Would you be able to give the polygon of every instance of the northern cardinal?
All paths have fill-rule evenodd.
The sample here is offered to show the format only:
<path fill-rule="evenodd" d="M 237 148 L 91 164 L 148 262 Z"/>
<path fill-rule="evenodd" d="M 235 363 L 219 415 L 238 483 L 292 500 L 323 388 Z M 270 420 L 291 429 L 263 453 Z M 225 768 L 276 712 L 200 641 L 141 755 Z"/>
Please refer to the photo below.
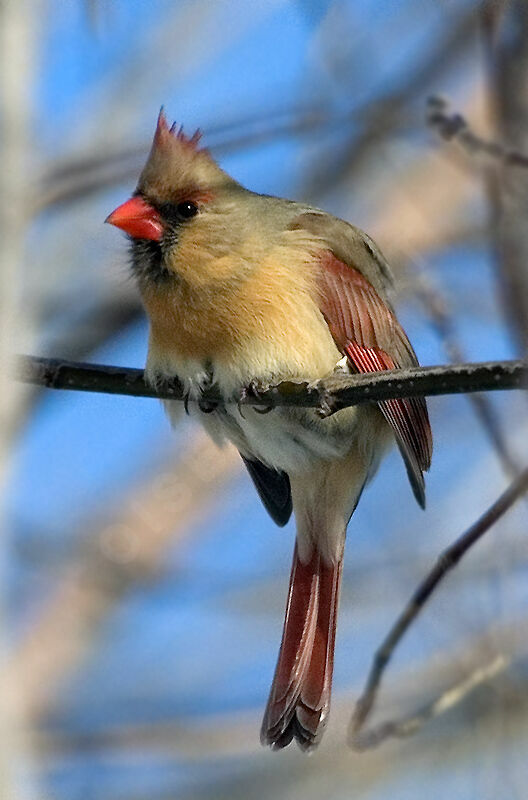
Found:
<path fill-rule="evenodd" d="M 388 300 L 391 275 L 386 260 L 369 236 L 350 224 L 309 205 L 250 192 L 223 171 L 201 145 L 199 131 L 190 138 L 174 125 L 170 128 L 161 109 L 150 154 L 132 198 L 121 205 L 105 220 L 126 232 L 132 239 L 132 267 L 151 326 L 146 374 L 151 383 L 177 377 L 186 385 L 191 404 L 209 434 L 218 442 L 228 439 L 237 447 L 268 513 L 279 526 L 285 525 L 294 509 L 296 521 L 296 540 L 281 647 L 261 731 L 261 742 L 277 749 L 285 747 L 295 738 L 303 751 L 312 749 L 319 743 L 329 715 L 337 611 L 346 528 L 365 485 L 372 478 L 387 447 L 395 440 L 401 452 L 415 497 L 424 507 L 424 472 L 431 465 L 432 437 L 424 399 L 394 400 L 344 409 L 323 420 L 313 409 L 282 407 L 265 414 L 247 405 L 242 410 L 235 400 L 245 390 L 283 381 L 312 381 L 330 376 L 345 359 L 351 372 L 372 372 L 418 364 L 416 355 Z M 204 388 L 215 384 L 226 403 L 215 406 L 200 400 Z"/>

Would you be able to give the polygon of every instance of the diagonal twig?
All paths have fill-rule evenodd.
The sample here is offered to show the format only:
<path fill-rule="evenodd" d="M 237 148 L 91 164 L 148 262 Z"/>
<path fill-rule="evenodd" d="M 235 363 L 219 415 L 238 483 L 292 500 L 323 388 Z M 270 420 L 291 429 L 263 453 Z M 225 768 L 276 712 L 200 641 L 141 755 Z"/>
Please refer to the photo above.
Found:
<path fill-rule="evenodd" d="M 433 327 L 443 344 L 449 360 L 453 363 L 463 363 L 465 359 L 465 354 L 456 339 L 453 323 L 447 307 L 447 302 L 424 269 L 419 268 L 415 261 L 418 268 L 417 281 L 415 285 L 415 293 L 427 310 Z M 496 451 L 506 473 L 512 478 L 519 474 L 521 467 L 511 453 L 506 440 L 501 430 L 489 399 L 485 394 L 473 393 L 467 396 L 473 406 L 477 418 L 486 432 Z"/>
<path fill-rule="evenodd" d="M 385 721 L 365 732 L 351 732 L 349 742 L 352 748 L 357 751 L 363 751 L 377 746 L 389 738 L 402 738 L 416 734 L 426 723 L 448 711 L 461 702 L 476 688 L 486 681 L 491 679 L 504 670 L 510 665 L 512 658 L 499 653 L 488 663 L 478 667 L 460 681 L 443 692 L 435 699 L 412 714 L 399 719 Z"/>
<path fill-rule="evenodd" d="M 509 149 L 498 142 L 487 140 L 474 132 L 464 117 L 459 113 L 449 111 L 449 103 L 444 97 L 432 96 L 428 100 L 427 122 L 441 137 L 449 141 L 455 141 L 470 155 L 482 154 L 490 157 L 505 164 L 524 168 L 528 168 L 528 155 L 513 149 Z"/>
<path fill-rule="evenodd" d="M 358 746 L 361 750 L 361 744 L 368 740 L 369 732 L 363 734 L 362 730 L 374 706 L 383 675 L 397 646 L 408 629 L 440 582 L 468 551 L 513 505 L 528 489 L 528 467 L 519 476 L 485 513 L 441 555 L 433 568 L 419 586 L 389 632 L 376 653 L 363 691 L 356 704 L 350 725 L 349 738 L 353 747 Z"/>

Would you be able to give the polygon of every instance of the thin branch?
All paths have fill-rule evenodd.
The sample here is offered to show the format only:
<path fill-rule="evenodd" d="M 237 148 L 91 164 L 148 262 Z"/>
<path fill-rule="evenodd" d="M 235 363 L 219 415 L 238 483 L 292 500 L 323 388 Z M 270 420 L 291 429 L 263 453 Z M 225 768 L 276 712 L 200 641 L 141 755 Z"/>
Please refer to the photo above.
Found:
<path fill-rule="evenodd" d="M 40 727 L 40 753 L 47 758 L 61 756 L 73 751 L 94 751 L 101 750 L 117 752 L 133 748 L 182 754 L 198 762 L 211 757 L 212 751 L 217 756 L 237 756 L 259 752 L 254 732 L 255 718 L 260 712 L 256 707 L 240 712 L 226 712 L 198 718 L 165 717 L 162 722 L 146 723 L 130 720 L 124 723 L 91 725 L 77 732 L 59 730 L 47 720 Z M 431 693 L 440 682 L 451 687 L 435 701 L 447 705 L 453 693 L 467 688 L 466 699 L 481 678 L 482 682 L 502 672 L 507 665 L 520 661 L 523 657 L 518 651 L 517 643 L 526 641 L 528 627 L 526 619 L 518 619 L 513 623 L 500 623 L 449 651 L 421 665 L 411 677 L 408 671 L 401 672 L 391 689 L 391 696 L 396 699 L 406 695 L 417 683 Z M 512 673 L 504 676 L 500 696 L 508 696 L 508 728 L 510 737 L 512 723 L 525 725 L 525 707 L 528 696 L 526 685 Z M 504 704 L 479 704 L 472 705 L 471 710 L 481 732 L 493 724 L 504 709 Z M 335 693 L 334 720 L 336 731 L 344 725 L 348 690 Z M 460 666 L 484 657 L 484 665 L 476 666 L 464 680 L 459 678 Z M 335 741 L 335 750 L 345 767 L 350 766 L 350 752 L 342 748 L 339 736 Z M 382 762 L 389 770 L 392 766 L 383 755 L 374 751 L 365 765 Z M 504 668 L 498 663 L 497 654 L 488 653 L 491 640 L 504 658 Z M 416 754 L 416 748 L 408 748 L 400 754 L 402 759 L 412 759 Z M 459 746 L 456 756 L 463 761 L 464 757 Z M 372 789 L 372 775 L 368 787 Z M 494 742 L 491 735 L 486 741 Z"/>
<path fill-rule="evenodd" d="M 521 360 L 461 364 L 450 366 L 419 367 L 360 375 L 334 376 L 324 381 L 296 383 L 284 382 L 274 386 L 267 386 L 256 392 L 249 391 L 241 398 L 233 397 L 231 401 L 246 405 L 263 406 L 271 409 L 276 406 L 297 406 L 318 408 L 323 415 L 328 415 L 348 406 L 397 398 L 525 388 L 528 384 L 528 364 Z M 177 400 L 186 400 L 184 387 L 177 381 L 162 384 L 155 389 L 145 381 L 144 370 L 74 362 L 30 356 L 19 356 L 16 376 L 20 381 L 50 388 Z M 218 390 L 213 387 L 203 391 L 202 399 L 213 404 L 223 402 Z"/>
<path fill-rule="evenodd" d="M 457 341 L 452 318 L 449 311 L 446 299 L 434 284 L 429 274 L 414 261 L 417 272 L 415 276 L 415 293 L 428 311 L 431 324 L 442 342 L 450 362 L 455 363 L 463 363 L 465 359 L 465 353 Z M 511 480 L 519 474 L 521 467 L 510 452 L 507 442 L 502 432 L 490 400 L 485 394 L 473 393 L 467 397 L 473 406 L 477 418 L 486 432 L 499 457 L 505 471 Z"/>
<path fill-rule="evenodd" d="M 363 733 L 353 733 L 350 737 L 350 746 L 357 751 L 362 751 L 376 747 L 388 738 L 404 738 L 415 734 L 427 723 L 433 719 L 445 713 L 464 700 L 473 690 L 509 667 L 512 659 L 506 657 L 502 654 L 498 654 L 488 663 L 478 667 L 453 686 L 443 692 L 431 702 L 427 704 L 414 713 L 399 719 L 385 721 Z"/>
<path fill-rule="evenodd" d="M 506 148 L 500 143 L 487 140 L 475 133 L 461 114 L 456 112 L 449 112 L 449 105 L 447 99 L 437 96 L 433 96 L 428 99 L 427 121 L 430 127 L 436 131 L 441 137 L 449 141 L 456 141 L 469 155 L 483 154 L 505 164 L 524 168 L 528 168 L 528 156 L 515 150 Z"/>
<path fill-rule="evenodd" d="M 528 489 L 528 467 L 521 474 L 482 516 L 440 556 L 436 564 L 417 589 L 393 626 L 375 655 L 363 692 L 358 700 L 351 720 L 349 737 L 352 746 L 361 749 L 364 742 L 368 740 L 369 733 L 360 733 L 374 706 L 379 690 L 382 677 L 397 646 L 406 632 L 438 585 L 452 568 L 456 565 L 467 552 L 513 505 Z"/>

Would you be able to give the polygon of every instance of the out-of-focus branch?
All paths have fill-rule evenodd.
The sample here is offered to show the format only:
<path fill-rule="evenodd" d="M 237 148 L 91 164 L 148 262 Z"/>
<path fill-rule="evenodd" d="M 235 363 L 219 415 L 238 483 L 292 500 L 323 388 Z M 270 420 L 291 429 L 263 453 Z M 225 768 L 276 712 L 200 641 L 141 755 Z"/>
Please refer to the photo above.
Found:
<path fill-rule="evenodd" d="M 427 120 L 428 124 L 445 140 L 457 142 L 469 155 L 485 155 L 506 165 L 528 168 L 528 155 L 514 150 L 510 150 L 498 142 L 490 141 L 476 134 L 470 127 L 468 123 L 460 113 L 449 111 L 449 105 L 446 99 L 438 96 L 434 96 L 428 99 Z"/>
<path fill-rule="evenodd" d="M 379 244 L 393 266 L 397 269 L 399 261 L 406 262 L 442 248 L 455 231 L 459 231 L 461 222 L 468 224 L 468 209 L 477 195 L 474 177 L 469 171 L 460 169 L 453 159 L 445 158 L 434 148 L 428 151 L 419 151 L 414 159 L 405 163 L 405 170 L 395 170 L 379 195 L 375 213 L 364 222 L 364 227 Z M 480 88 L 478 84 L 468 87 L 466 104 L 473 117 L 481 117 Z"/>
<path fill-rule="evenodd" d="M 408 83 L 386 98 L 342 114 L 329 115 L 315 109 L 302 109 L 286 113 L 269 111 L 265 116 L 239 120 L 231 124 L 214 127 L 207 131 L 207 145 L 218 155 L 254 146 L 283 137 L 313 132 L 322 129 L 331 130 L 354 122 L 362 125 L 366 132 L 353 146 L 354 162 L 363 158 L 365 148 L 370 150 L 375 139 L 388 137 L 396 124 L 403 120 L 405 104 L 460 50 L 475 23 L 474 11 L 462 18 L 454 29 L 450 29 L 434 54 L 428 54 L 422 67 L 414 70 Z M 51 166 L 41 180 L 41 192 L 37 193 L 33 213 L 50 207 L 77 200 L 126 180 L 136 179 L 150 146 L 150 141 L 107 152 L 91 152 L 78 158 L 61 161 Z M 349 158 L 348 169 L 353 166 Z M 341 171 L 342 159 L 337 169 Z"/>
<path fill-rule="evenodd" d="M 384 672 L 398 644 L 440 582 L 468 551 L 514 504 L 528 489 L 528 467 L 521 474 L 483 515 L 441 555 L 434 567 L 419 586 L 376 653 L 365 687 L 356 705 L 350 727 L 350 742 L 362 750 L 362 742 L 368 741 L 369 734 L 361 732 L 374 706 Z M 372 742 L 377 740 L 375 735 Z"/>
<path fill-rule="evenodd" d="M 454 329 L 445 299 L 434 285 L 431 278 L 423 269 L 417 273 L 414 283 L 414 291 L 427 310 L 432 324 L 443 344 L 450 361 L 454 363 L 461 363 L 465 361 L 465 353 L 456 340 Z M 472 403 L 477 418 L 486 432 L 496 451 L 505 470 L 511 478 L 517 476 L 521 468 L 511 453 L 506 440 L 502 433 L 499 424 L 488 397 L 484 394 L 478 393 L 468 394 L 468 400 Z"/>
<path fill-rule="evenodd" d="M 501 145 L 483 138 L 473 132 L 466 121 L 460 114 L 450 113 L 447 101 L 441 98 L 435 97 L 429 100 L 427 119 L 431 127 L 447 140 L 454 139 L 472 157 L 485 155 L 487 169 L 484 174 L 489 180 L 490 167 L 496 167 L 498 162 L 516 164 L 521 167 L 528 166 L 528 158 L 522 154 L 507 150 Z M 413 283 L 417 295 L 427 310 L 434 328 L 443 343 L 449 358 L 453 363 L 460 363 L 466 360 L 464 351 L 457 341 L 453 325 L 444 299 L 430 276 L 422 268 Z M 500 427 L 489 398 L 483 394 L 472 394 L 467 397 L 472 404 L 477 418 L 488 435 L 507 473 L 513 478 L 519 473 L 520 468 L 512 454 Z"/>
<path fill-rule="evenodd" d="M 497 129 L 497 138 L 508 152 L 528 154 L 528 94 L 525 89 L 528 84 L 528 16 L 525 0 L 514 0 L 502 5 L 500 15 L 490 13 L 494 3 L 487 1 L 481 11 L 490 79 L 490 99 Z M 504 160 L 488 175 L 488 191 L 492 213 L 492 229 L 497 257 L 498 274 L 501 287 L 506 319 L 522 352 L 528 351 L 528 238 L 526 226 L 526 212 L 528 193 L 525 172 L 509 160 Z"/>
<path fill-rule="evenodd" d="M 271 409 L 276 406 L 298 406 L 319 408 L 324 416 L 354 404 L 378 402 L 386 399 L 524 388 L 528 382 L 528 365 L 521 360 L 464 364 L 449 366 L 419 367 L 350 376 L 336 376 L 313 384 L 284 382 L 276 386 L 267 386 L 231 400 L 242 405 L 263 406 Z M 142 370 L 101 365 L 94 365 L 28 356 L 19 357 L 18 379 L 24 382 L 46 386 L 51 388 L 177 400 L 186 400 L 184 387 L 177 381 L 160 385 L 156 390 L 146 382 Z M 213 404 L 223 402 L 217 390 L 213 387 L 203 390 L 202 400 Z"/>
<path fill-rule="evenodd" d="M 144 313 L 139 297 L 135 289 L 126 290 L 119 286 L 119 290 L 110 291 L 93 301 L 88 303 L 63 327 L 59 333 L 53 332 L 44 340 L 45 353 L 63 352 L 68 359 L 74 360 L 85 357 L 130 325 L 139 320 Z M 70 297 L 66 296 L 62 301 L 62 308 L 59 300 L 47 306 L 46 315 L 50 320 L 59 317 Z"/>
<path fill-rule="evenodd" d="M 361 108 L 354 109 L 349 118 L 356 126 L 359 122 L 360 130 L 358 134 L 352 133 L 349 144 L 343 149 L 337 151 L 333 148 L 316 164 L 304 193 L 310 197 L 319 195 L 350 177 L 375 149 L 380 147 L 383 141 L 387 141 L 400 126 L 408 124 L 409 118 L 408 104 L 417 96 L 427 90 L 432 80 L 447 67 L 452 67 L 457 58 L 467 50 L 467 41 L 476 28 L 476 19 L 475 9 L 463 13 L 453 25 L 448 26 L 443 37 L 439 37 L 433 46 L 427 49 L 420 63 L 414 63 L 404 79 L 391 93 L 372 102 Z"/>
<path fill-rule="evenodd" d="M 232 447 L 221 451 L 200 432 L 179 456 L 178 464 L 167 467 L 148 481 L 144 487 L 134 490 L 105 522 L 85 537 L 86 544 L 71 565 L 57 575 L 54 588 L 34 618 L 26 636 L 18 644 L 7 667 L 7 676 L 21 688 L 21 698 L 26 714 L 35 721 L 53 705 L 56 694 L 67 678 L 79 666 L 90 651 L 94 637 L 102 622 L 122 597 L 140 582 L 152 579 L 163 567 L 168 550 L 184 543 L 188 534 L 195 529 L 242 464 L 238 453 Z"/>
<path fill-rule="evenodd" d="M 258 753 L 260 746 L 255 731 L 255 719 L 262 713 L 258 707 L 247 711 L 182 717 L 144 724 L 138 723 L 106 724 L 76 732 L 70 731 L 65 733 L 49 725 L 42 731 L 39 743 L 43 756 L 64 755 L 72 751 L 113 751 L 117 753 L 136 749 L 140 751 L 184 755 L 195 763 L 201 763 L 211 758 L 211 754 L 232 757 Z M 483 682 L 503 671 L 503 666 L 519 660 L 519 643 L 525 643 L 528 632 L 528 620 L 522 619 L 494 625 L 483 634 L 465 639 L 463 643 L 419 665 L 414 662 L 411 670 L 403 668 L 391 686 L 388 701 L 390 705 L 414 694 L 418 685 L 425 694 L 431 694 L 449 701 L 451 691 L 468 690 L 464 696 L 469 702 L 471 690 L 476 687 L 479 678 Z M 348 771 L 350 767 L 350 751 L 344 747 L 340 731 L 345 722 L 349 690 L 335 692 L 332 729 L 325 734 L 332 738 L 333 766 L 339 770 L 339 762 Z M 401 751 L 401 758 L 389 758 L 381 751 L 373 751 L 364 763 L 364 770 L 374 765 L 372 773 L 363 774 L 363 768 L 356 772 L 370 792 L 382 766 L 382 775 L 399 768 L 407 769 L 409 762 L 416 754 L 417 745 Z M 515 727 L 524 730 L 527 693 L 524 681 L 503 675 L 509 696 L 516 699 L 509 709 L 509 724 L 515 716 Z M 472 719 L 478 719 L 479 728 L 493 726 L 496 716 L 496 703 L 473 702 Z M 472 737 L 463 737 L 454 754 L 463 763 L 467 756 L 462 744 Z M 483 736 L 491 747 L 497 746 L 493 736 Z M 440 685 L 452 687 L 446 692 L 437 692 Z M 303 761 L 303 773 L 314 761 Z M 430 743 L 425 742 L 426 751 L 431 751 Z"/>
<path fill-rule="evenodd" d="M 136 181 L 150 148 L 151 143 L 148 141 L 117 150 L 106 152 L 87 153 L 79 158 L 61 161 L 51 166 L 41 180 L 41 192 L 36 192 L 33 213 L 82 199 L 94 193 L 128 180 Z M 207 131 L 207 146 L 218 156 L 256 146 L 282 138 L 311 132 L 322 126 L 330 124 L 328 118 L 319 111 L 306 109 L 291 113 L 268 113 L 265 117 L 241 120 L 229 125 L 218 126 Z"/>
<path fill-rule="evenodd" d="M 401 738 L 415 735 L 426 723 L 450 710 L 461 702 L 475 689 L 483 683 L 493 678 L 510 665 L 511 660 L 500 654 L 492 659 L 490 663 L 478 667 L 456 684 L 443 692 L 432 701 L 412 714 L 398 719 L 393 719 L 385 721 L 365 732 L 355 733 L 350 736 L 350 744 L 354 750 L 363 751 L 377 746 L 389 738 Z"/>

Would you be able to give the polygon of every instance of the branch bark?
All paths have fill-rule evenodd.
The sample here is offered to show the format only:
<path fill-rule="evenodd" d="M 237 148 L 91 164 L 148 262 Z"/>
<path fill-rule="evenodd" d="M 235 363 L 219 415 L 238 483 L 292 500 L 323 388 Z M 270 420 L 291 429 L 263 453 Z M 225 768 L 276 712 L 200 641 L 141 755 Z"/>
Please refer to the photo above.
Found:
<path fill-rule="evenodd" d="M 350 743 L 352 748 L 359 752 L 374 748 L 389 738 L 401 738 L 414 735 L 433 719 L 449 711 L 464 700 L 473 691 L 483 683 L 491 680 L 510 665 L 512 659 L 506 658 L 503 654 L 498 654 L 488 663 L 477 667 L 468 675 L 444 691 L 432 701 L 411 714 L 400 718 L 387 720 L 362 734 L 352 735 Z"/>
<path fill-rule="evenodd" d="M 414 267 L 415 271 L 413 284 L 415 293 L 424 306 L 429 316 L 432 326 L 442 342 L 450 362 L 455 364 L 465 362 L 466 358 L 463 349 L 457 341 L 453 320 L 450 314 L 447 301 L 433 281 L 429 274 L 415 263 Z M 502 432 L 499 420 L 492 405 L 490 397 L 482 393 L 469 394 L 468 399 L 474 408 L 475 414 L 494 447 L 506 473 L 512 478 L 517 476 L 521 470 L 521 466 L 513 454 L 506 438 Z"/>
<path fill-rule="evenodd" d="M 372 712 L 380 687 L 383 675 L 399 643 L 426 603 L 439 584 L 471 548 L 515 503 L 528 489 L 528 467 L 519 476 L 485 513 L 450 546 L 442 553 L 434 567 L 420 584 L 396 621 L 376 653 L 363 691 L 356 704 L 349 731 L 349 741 L 354 749 L 366 749 L 380 742 L 394 730 L 394 722 L 388 723 L 388 734 L 383 725 L 369 731 L 363 732 L 363 727 Z M 417 720 L 413 719 L 412 726 Z M 464 696 L 461 692 L 460 699 Z"/>
<path fill-rule="evenodd" d="M 326 416 L 348 406 L 397 398 L 440 395 L 526 388 L 528 384 L 528 364 L 520 360 L 460 364 L 452 366 L 419 367 L 351 376 L 336 375 L 326 380 L 313 383 L 300 383 L 284 382 L 274 386 L 267 386 L 256 392 L 249 391 L 242 398 L 233 397 L 232 401 L 240 404 L 271 408 L 278 406 L 296 406 L 317 408 Z M 143 370 L 42 358 L 33 356 L 21 356 L 18 361 L 17 378 L 23 382 L 58 389 L 94 392 L 163 399 L 186 400 L 184 386 L 176 380 L 154 388 L 146 382 Z M 212 387 L 203 391 L 202 399 L 213 404 L 223 402 L 216 388 Z"/>

